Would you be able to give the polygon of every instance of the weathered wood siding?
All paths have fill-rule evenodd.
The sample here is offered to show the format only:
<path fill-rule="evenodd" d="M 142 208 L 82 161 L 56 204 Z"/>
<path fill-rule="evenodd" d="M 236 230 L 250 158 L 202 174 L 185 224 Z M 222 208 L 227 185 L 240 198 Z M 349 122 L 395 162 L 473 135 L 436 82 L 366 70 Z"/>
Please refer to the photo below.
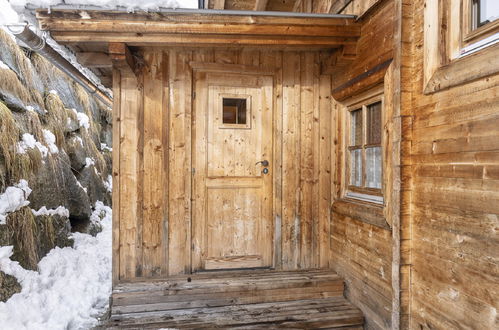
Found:
<path fill-rule="evenodd" d="M 346 297 L 362 310 L 366 318 L 366 327 L 370 329 L 388 329 L 392 327 L 392 315 L 394 296 L 392 284 L 393 240 L 391 227 L 395 216 L 398 216 L 396 206 L 398 191 L 393 191 L 394 186 L 390 184 L 399 174 L 394 171 L 396 160 L 392 155 L 398 151 L 397 125 L 400 121 L 399 115 L 394 107 L 395 73 L 396 69 L 392 63 L 394 56 L 394 39 L 396 14 L 394 1 L 385 1 L 372 7 L 375 2 L 371 1 L 366 8 L 371 9 L 369 14 L 362 18 L 362 33 L 357 46 L 357 55 L 351 64 L 338 71 L 333 76 L 332 92 L 336 98 L 333 123 L 333 167 L 335 171 L 332 185 L 333 197 L 333 207 L 331 223 L 331 265 L 346 281 Z M 342 143 L 344 136 L 344 121 L 342 117 L 346 100 L 383 83 L 385 102 L 384 151 L 384 171 L 385 183 L 384 192 L 385 206 L 378 209 L 344 200 L 341 195 L 342 170 L 345 166 Z"/>
<path fill-rule="evenodd" d="M 275 268 L 280 269 L 301 269 L 329 266 L 329 233 L 331 194 L 331 77 L 320 73 L 320 54 L 316 52 L 305 52 L 205 49 L 188 50 L 183 48 L 165 50 L 152 48 L 140 50 L 145 64 L 138 77 L 115 74 L 114 86 L 120 98 L 116 100 L 115 117 L 115 129 L 120 135 L 119 143 L 115 143 L 115 198 L 119 217 L 114 221 L 119 224 L 119 233 L 115 233 L 115 280 L 119 281 L 142 277 L 158 277 L 191 272 L 191 185 L 192 125 L 192 74 L 191 61 L 199 62 L 261 66 L 275 70 L 274 83 L 274 168 Z"/>
<path fill-rule="evenodd" d="M 499 291 L 498 270 L 499 255 L 497 230 L 499 221 L 499 75 L 492 76 L 428 95 L 423 95 L 423 34 L 424 0 L 414 2 L 414 24 L 413 67 L 413 78 L 404 82 L 404 86 L 413 87 L 413 103 L 411 109 L 413 120 L 412 137 L 413 197 L 411 222 L 412 235 L 411 329 L 445 329 L 460 328 L 487 329 L 498 328 L 497 312 Z"/>

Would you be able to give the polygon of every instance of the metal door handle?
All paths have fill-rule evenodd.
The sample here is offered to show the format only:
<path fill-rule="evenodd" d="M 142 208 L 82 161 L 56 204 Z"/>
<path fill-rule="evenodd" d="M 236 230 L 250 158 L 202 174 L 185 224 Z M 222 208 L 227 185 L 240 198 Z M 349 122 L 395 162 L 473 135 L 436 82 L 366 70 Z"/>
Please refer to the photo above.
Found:
<path fill-rule="evenodd" d="M 261 163 L 262 165 L 262 166 L 266 167 L 270 165 L 269 164 L 268 160 L 263 160 L 258 162 L 254 165 L 257 165 Z"/>

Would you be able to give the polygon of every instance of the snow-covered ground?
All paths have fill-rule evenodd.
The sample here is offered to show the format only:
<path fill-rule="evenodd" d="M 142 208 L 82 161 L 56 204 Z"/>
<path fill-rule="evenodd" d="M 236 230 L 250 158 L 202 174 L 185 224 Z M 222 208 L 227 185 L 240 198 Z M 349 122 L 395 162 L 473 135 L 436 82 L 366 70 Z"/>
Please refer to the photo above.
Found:
<path fill-rule="evenodd" d="M 106 311 L 111 290 L 112 216 L 112 209 L 97 201 L 96 208 L 91 218 L 93 222 L 102 217 L 101 223 L 104 230 L 95 237 L 87 234 L 73 233 L 75 243 L 73 248 L 55 248 L 39 262 L 39 272 L 23 269 L 18 263 L 8 259 L 12 254 L 12 246 L 0 247 L 0 269 L 6 273 L 17 278 L 22 287 L 22 291 L 14 295 L 5 303 L 0 303 L 0 328 L 4 330 L 28 330 L 88 329 L 98 324 L 97 317 Z"/>

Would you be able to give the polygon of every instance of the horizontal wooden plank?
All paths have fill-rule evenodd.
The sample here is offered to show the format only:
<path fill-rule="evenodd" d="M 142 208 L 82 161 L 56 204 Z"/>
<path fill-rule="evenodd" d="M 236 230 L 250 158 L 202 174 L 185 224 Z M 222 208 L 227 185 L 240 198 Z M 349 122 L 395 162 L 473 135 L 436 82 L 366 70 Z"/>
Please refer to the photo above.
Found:
<path fill-rule="evenodd" d="M 286 324 L 293 327 L 299 325 L 306 328 L 310 328 L 326 326 L 333 327 L 360 325 L 364 322 L 360 311 L 352 306 L 343 297 L 309 300 L 297 300 L 289 302 L 279 302 L 243 305 L 237 306 L 226 306 L 207 308 L 196 308 L 185 310 L 176 310 L 165 312 L 134 313 L 130 314 L 113 316 L 109 325 L 122 327 L 131 326 L 146 326 L 151 325 L 165 327 L 183 328 L 200 326 L 205 327 L 231 327 L 239 325 L 259 325 L 263 327 L 271 327 L 275 325 Z"/>
<path fill-rule="evenodd" d="M 252 35 L 267 35 L 271 34 L 278 35 L 312 36 L 323 37 L 330 36 L 357 37 L 360 33 L 360 27 L 357 25 L 336 25 L 324 26 L 304 25 L 250 24 L 239 24 L 207 22 L 201 23 L 181 23 L 158 21 L 151 21 L 99 20 L 59 20 L 50 19 L 42 21 L 41 28 L 52 32 L 59 31 L 73 31 L 102 32 L 102 33 L 111 32 L 141 33 L 146 34 L 150 33 L 177 34 L 181 33 L 196 34 L 218 34 L 237 35 L 241 34 Z"/>
<path fill-rule="evenodd" d="M 121 42 L 129 44 L 131 46 L 147 46 L 152 44 L 160 46 L 177 45 L 196 47 L 204 47 L 212 45 L 237 46 L 290 46 L 305 46 L 325 48 L 336 47 L 347 44 L 355 44 L 357 38 L 351 37 L 337 37 L 333 36 L 327 37 L 294 36 L 258 35 L 239 35 L 217 34 L 188 34 L 184 33 L 172 34 L 150 33 L 146 34 L 118 32 L 106 33 L 82 31 L 77 32 L 71 31 L 54 31 L 51 34 L 54 39 L 61 43 L 109 42 Z"/>

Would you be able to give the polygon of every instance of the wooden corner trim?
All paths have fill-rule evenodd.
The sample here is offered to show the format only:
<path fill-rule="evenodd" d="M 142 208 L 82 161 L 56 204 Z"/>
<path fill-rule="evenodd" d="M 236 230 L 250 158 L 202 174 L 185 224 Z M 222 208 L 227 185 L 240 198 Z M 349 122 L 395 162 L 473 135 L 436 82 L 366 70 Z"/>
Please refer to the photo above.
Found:
<path fill-rule="evenodd" d="M 497 60 L 499 57 L 499 43 L 483 49 L 473 54 L 454 60 L 447 64 L 439 67 L 435 69 L 432 75 L 428 80 L 424 88 L 424 94 L 430 94 L 467 83 L 499 73 L 499 67 L 497 64 Z"/>

